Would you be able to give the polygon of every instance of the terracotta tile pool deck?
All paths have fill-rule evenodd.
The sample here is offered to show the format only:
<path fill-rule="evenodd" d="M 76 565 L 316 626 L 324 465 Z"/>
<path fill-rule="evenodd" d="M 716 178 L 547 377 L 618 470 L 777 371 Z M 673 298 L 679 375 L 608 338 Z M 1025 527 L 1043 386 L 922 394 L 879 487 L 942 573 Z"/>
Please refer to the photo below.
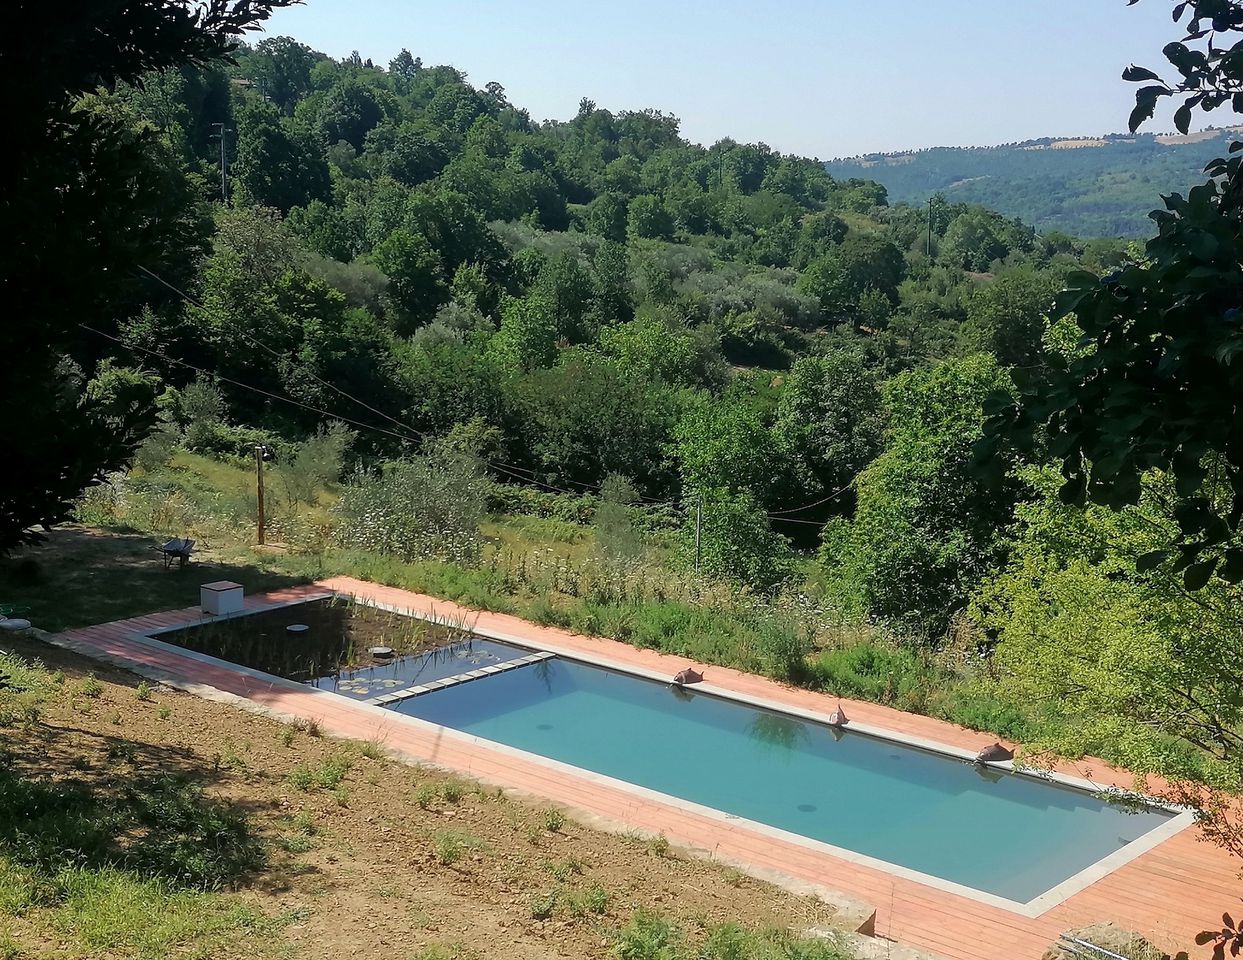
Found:
<path fill-rule="evenodd" d="M 1192 943 L 1197 932 L 1218 925 L 1223 912 L 1236 913 L 1243 891 L 1239 863 L 1202 839 L 1194 825 L 1174 835 L 1037 917 L 1030 917 L 834 856 L 662 802 L 586 775 L 576 776 L 515 755 L 513 751 L 493 749 L 378 708 L 284 681 L 275 684 L 252 671 L 215 664 L 143 639 L 148 633 L 205 620 L 197 606 L 68 631 L 55 641 L 88 656 L 108 660 L 192 690 L 199 686 L 237 696 L 270 713 L 317 721 L 325 732 L 339 737 L 380 742 L 397 753 L 494 784 L 533 794 L 644 832 L 664 834 L 673 843 L 800 881 L 841 891 L 876 908 L 875 934 L 955 960 L 1036 960 L 1062 931 L 1108 920 L 1143 934 L 1168 951 L 1208 952 Z M 465 622 L 481 632 L 613 665 L 670 676 L 689 663 L 683 658 L 541 626 L 511 616 L 471 610 L 443 600 L 348 578 L 333 579 L 246 598 L 248 612 L 335 592 L 415 615 Z M 852 721 L 974 752 L 995 739 L 942 721 L 845 698 L 841 702 Z M 825 715 L 837 706 L 838 699 L 725 668 L 708 666 L 702 668 L 714 687 Z M 1124 788 L 1132 787 L 1132 777 L 1097 760 L 1057 766 L 1058 772 Z"/>

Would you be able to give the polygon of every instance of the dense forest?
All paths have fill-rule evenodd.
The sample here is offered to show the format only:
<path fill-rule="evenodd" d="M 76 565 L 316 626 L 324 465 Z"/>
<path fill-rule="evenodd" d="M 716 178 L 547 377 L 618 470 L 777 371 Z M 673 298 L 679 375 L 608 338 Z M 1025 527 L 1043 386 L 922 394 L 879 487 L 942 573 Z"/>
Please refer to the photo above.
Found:
<path fill-rule="evenodd" d="M 1012 364 L 1028 364 L 1040 353 L 1044 315 L 1064 274 L 1077 267 L 1102 269 L 1119 261 L 1118 247 L 1054 236 L 1037 239 L 1028 227 L 979 207 L 942 205 L 928 224 L 922 209 L 887 205 L 884 188 L 871 181 L 833 179 L 815 162 L 725 140 L 706 150 L 681 140 L 676 119 L 651 109 L 613 114 L 584 100 L 572 121 L 536 124 L 493 83 L 477 90 L 451 66 L 426 67 L 405 51 L 384 70 L 356 57 L 338 63 L 284 37 L 241 50 L 229 69 L 172 72 L 92 98 L 91 106 L 155 128 L 159 150 L 149 162 L 178 187 L 166 193 L 180 248 L 141 268 L 133 294 L 142 307 L 97 335 L 96 352 L 139 361 L 169 387 L 164 416 L 183 425 L 198 417 L 189 445 L 197 452 L 243 456 L 258 441 L 280 448 L 338 420 L 357 430 L 355 453 L 374 461 L 417 451 L 439 437 L 470 445 L 496 477 L 550 491 L 593 492 L 615 477 L 639 500 L 682 510 L 701 503 L 702 562 L 714 573 L 769 587 L 785 573 L 786 539 L 811 548 L 824 522 L 840 523 L 887 484 L 885 444 L 952 380 L 963 408 L 936 412 L 936 429 L 958 432 Z M 964 527 L 962 543 L 938 564 L 958 580 L 993 556 L 993 533 Z M 930 586 L 928 610 L 906 606 L 901 615 L 940 631 L 965 595 Z M 983 493 L 986 513 L 952 522 L 987 526 L 994 505 Z M 883 562 L 863 540 L 857 563 Z"/>
<path fill-rule="evenodd" d="M 284 538 L 319 566 L 385 578 L 395 557 L 422 588 L 580 628 L 948 717 L 1062 753 L 1091 753 L 1172 778 L 1182 790 L 1240 785 L 1238 659 L 1243 439 L 1219 404 L 1238 395 L 1238 190 L 1214 181 L 1171 203 L 1146 250 L 1114 240 L 1082 240 L 968 203 L 892 204 L 885 187 L 755 143 L 688 144 L 673 117 L 654 109 L 608 112 L 585 98 L 573 119 L 536 123 L 495 81 L 478 88 L 452 66 L 427 66 L 406 50 L 385 67 L 355 55 L 338 62 L 284 36 L 179 63 L 136 59 L 104 86 L 90 63 L 65 87 L 62 143 L 26 158 L 27 253 L 4 267 L 25 306 L 11 348 L 26 416 L 12 427 L 28 468 L 6 491 L 0 548 L 37 538 L 31 527 L 67 517 L 115 519 L 145 495 L 145 529 L 168 529 L 177 496 L 224 511 L 209 463 L 252 470 L 256 451 L 275 457 L 291 512 Z M 583 561 L 482 551 L 484 516 L 553 519 L 567 527 L 592 526 L 597 552 Z M 44 213 L 56 196 L 72 224 L 82 208 L 103 211 L 79 234 Z M 1217 171 L 1229 185 L 1239 178 L 1239 157 Z"/>
<path fill-rule="evenodd" d="M 1115 135 L 1083 141 L 1042 140 L 991 147 L 961 148 L 944 147 L 831 161 L 826 166 L 832 175 L 845 178 L 864 177 L 883 183 L 892 200 L 919 204 L 938 194 L 953 202 L 982 204 L 1028 223 L 1040 231 L 1061 231 L 1082 237 L 1145 238 L 1153 229 L 1147 213 L 1159 205 L 1161 195 L 1185 191 L 1202 180 L 1204 165 L 1226 152 L 1235 133 L 1220 131 L 1205 138 L 1161 137 L 1153 134 Z"/>

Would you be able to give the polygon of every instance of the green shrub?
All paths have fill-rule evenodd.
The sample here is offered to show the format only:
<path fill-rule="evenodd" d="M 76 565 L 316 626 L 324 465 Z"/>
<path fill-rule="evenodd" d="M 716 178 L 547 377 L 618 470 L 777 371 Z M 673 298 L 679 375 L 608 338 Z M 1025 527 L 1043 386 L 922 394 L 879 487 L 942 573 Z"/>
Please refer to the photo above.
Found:
<path fill-rule="evenodd" d="M 971 691 L 951 691 L 937 712 L 942 718 L 971 729 L 995 733 L 1002 737 L 1018 742 L 1029 741 L 1037 736 L 1036 724 L 1017 706 L 987 694 Z"/>
<path fill-rule="evenodd" d="M 488 512 L 496 514 L 515 514 L 550 519 L 578 525 L 590 524 L 594 516 L 597 502 L 594 497 L 548 493 L 515 484 L 495 484 L 488 490 L 487 501 Z"/>
<path fill-rule="evenodd" d="M 530 905 L 530 915 L 533 919 L 542 921 L 551 918 L 555 910 L 559 897 L 558 893 L 554 890 L 546 894 L 533 896 Z"/>
<path fill-rule="evenodd" d="M 765 589 L 772 588 L 790 576 L 790 550 L 787 541 L 771 529 L 763 508 L 750 493 L 737 493 L 722 489 L 706 489 L 702 491 L 699 515 L 699 551 L 700 569 L 710 576 Z M 695 537 L 697 512 L 692 508 L 685 523 L 682 541 L 682 561 L 689 568 L 694 566 L 696 557 Z"/>
<path fill-rule="evenodd" d="M 599 884 L 594 884 L 581 895 L 581 903 L 588 912 L 598 915 L 604 914 L 607 910 L 610 899 L 609 894 Z"/>
<path fill-rule="evenodd" d="M 812 648 L 811 638 L 795 624 L 772 618 L 764 618 L 756 625 L 755 635 L 759 656 L 765 673 L 778 680 L 797 682 L 805 679 L 808 672 L 807 658 Z"/>
<path fill-rule="evenodd" d="M 883 646 L 873 642 L 863 642 L 851 646 L 823 651 L 810 666 L 810 673 L 816 686 L 835 694 L 889 703 L 909 694 L 916 687 L 930 677 L 932 670 L 919 655 L 909 649 Z"/>
<path fill-rule="evenodd" d="M 614 951 L 620 960 L 680 960 L 683 956 L 683 935 L 666 919 L 649 911 L 640 910 L 633 915 L 628 925 L 620 931 L 614 945 Z"/>
<path fill-rule="evenodd" d="M 284 485 L 287 499 L 292 504 L 313 503 L 319 490 L 340 480 L 346 453 L 358 435 L 343 423 L 334 421 L 317 429 L 316 434 L 298 446 L 288 461 L 280 465 L 278 472 Z"/>
<path fill-rule="evenodd" d="M 581 875 L 583 872 L 583 866 L 581 862 L 575 858 L 569 858 L 568 860 L 549 864 L 549 872 L 558 880 L 564 882 L 568 880 L 572 875 Z"/>
<path fill-rule="evenodd" d="M 191 452 L 233 462 L 253 462 L 255 446 L 263 445 L 274 449 L 278 463 L 288 456 L 290 445 L 279 436 L 267 431 L 250 427 L 233 425 L 215 421 L 190 425 L 184 440 L 184 447 Z"/>
<path fill-rule="evenodd" d="M 526 616 L 538 624 L 563 628 L 570 628 L 573 622 L 569 614 L 558 606 L 547 595 L 540 595 L 531 601 L 523 611 Z"/>
<path fill-rule="evenodd" d="M 437 861 L 443 865 L 451 865 L 457 862 L 465 852 L 465 848 L 459 835 L 451 832 L 443 831 L 436 834 L 433 839 L 433 848 Z"/>
<path fill-rule="evenodd" d="M 432 558 L 466 564 L 476 561 L 482 544 L 479 525 L 483 515 L 488 482 L 482 475 L 479 464 L 460 457 L 422 458 L 386 464 L 380 474 L 359 470 L 345 488 L 334 510 L 340 520 L 338 534 L 343 545 L 409 560 Z"/>
<path fill-rule="evenodd" d="M 642 533 L 635 521 L 635 511 L 632 505 L 638 501 L 639 493 L 629 480 L 619 475 L 610 474 L 605 480 L 601 488 L 601 497 L 594 520 L 596 542 L 601 555 L 615 563 L 622 563 L 636 559 L 643 553 L 644 546 Z"/>
<path fill-rule="evenodd" d="M 468 851 L 485 851 L 489 849 L 488 845 L 480 839 L 469 834 L 453 831 L 439 831 L 433 835 L 432 841 L 433 851 L 438 862 L 446 866 L 458 862 Z"/>
<path fill-rule="evenodd" d="M 351 761 L 343 755 L 327 759 L 317 766 L 301 764 L 293 769 L 287 776 L 288 782 L 297 789 L 307 791 L 315 788 L 334 790 L 340 786 L 351 765 Z"/>
<path fill-rule="evenodd" d="M 461 944 L 440 944 L 428 947 L 415 956 L 415 960 L 479 960 L 480 953 Z"/>

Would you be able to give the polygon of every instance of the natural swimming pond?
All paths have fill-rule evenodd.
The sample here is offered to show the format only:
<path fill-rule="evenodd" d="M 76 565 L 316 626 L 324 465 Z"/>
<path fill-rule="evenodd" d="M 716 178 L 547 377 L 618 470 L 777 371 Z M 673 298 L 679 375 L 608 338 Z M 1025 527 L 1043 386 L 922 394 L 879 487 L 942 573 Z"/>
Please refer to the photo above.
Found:
<path fill-rule="evenodd" d="M 441 626 L 406 616 L 334 598 L 281 606 L 260 613 L 215 620 L 158 634 L 162 641 L 361 700 L 518 658 L 531 651 L 473 636 L 461 628 Z M 377 659 L 368 652 L 374 646 L 391 647 L 394 655 Z M 289 627 L 301 625 L 307 629 L 290 634 Z"/>
<path fill-rule="evenodd" d="M 987 769 L 927 751 L 631 676 L 558 659 L 396 704 L 397 711 L 654 790 L 1024 904 L 1171 819 L 1169 810 L 1122 808 L 1081 790 L 1031 777 Z"/>
<path fill-rule="evenodd" d="M 1072 786 L 963 762 L 951 756 L 640 677 L 558 658 L 483 676 L 482 671 L 523 658 L 530 650 L 414 619 L 335 600 L 292 606 L 161 634 L 158 638 L 363 701 L 391 694 L 410 697 L 385 705 L 398 712 L 820 842 L 1023 905 L 1171 821 L 1172 810 L 1119 804 Z M 411 696 L 409 688 L 471 673 L 478 679 Z M 395 657 L 377 662 L 366 650 L 378 642 L 394 648 Z M 293 622 L 309 625 L 300 635 L 286 632 Z"/>

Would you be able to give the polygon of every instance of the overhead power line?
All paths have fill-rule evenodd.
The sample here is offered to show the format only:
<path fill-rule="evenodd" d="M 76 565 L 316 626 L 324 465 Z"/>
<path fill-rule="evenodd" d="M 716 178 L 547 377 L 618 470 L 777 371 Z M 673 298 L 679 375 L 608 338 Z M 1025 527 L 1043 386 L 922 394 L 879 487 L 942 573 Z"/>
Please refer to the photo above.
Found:
<path fill-rule="evenodd" d="M 167 355 L 160 351 L 130 343 L 118 337 L 80 322 L 79 327 L 119 344 L 127 349 L 156 357 L 166 362 L 221 381 L 236 387 L 322 415 L 343 421 L 359 428 L 388 435 L 407 443 L 413 442 L 411 438 L 380 427 L 358 421 L 336 412 L 331 411 L 230 378 Z"/>
<path fill-rule="evenodd" d="M 800 513 L 804 511 L 831 501 L 837 498 L 854 486 L 853 479 L 851 482 L 831 493 L 819 499 L 803 505 L 785 510 L 774 511 L 767 515 L 771 518 L 777 518 L 791 514 Z"/>
<path fill-rule="evenodd" d="M 413 438 L 421 440 L 432 439 L 428 434 L 411 427 L 382 410 L 373 406 L 318 375 L 303 363 L 300 368 L 315 382 L 411 434 Z M 487 465 L 517 480 L 544 488 L 549 491 L 574 496 L 582 494 L 540 480 L 530 471 L 513 464 L 484 460 Z M 143 265 L 139 265 L 138 270 L 182 298 L 188 303 L 202 310 L 208 309 L 202 302 Z M 236 324 L 232 324 L 230 328 L 250 344 L 279 360 L 286 360 L 285 356 Z M 566 483 L 599 494 L 603 488 L 567 479 Z M 650 505 L 675 506 L 672 502 L 640 496 L 641 501 Z"/>
<path fill-rule="evenodd" d="M 809 525 L 821 527 L 825 526 L 825 522 L 821 521 L 806 520 L 777 516 L 769 514 L 767 518 L 776 522 Z"/>
<path fill-rule="evenodd" d="M 347 423 L 360 429 L 395 438 L 405 443 L 413 443 L 413 438 L 390 430 L 350 418 L 338 412 L 329 410 L 234 379 L 170 356 L 161 351 L 131 343 L 84 323 L 78 323 L 80 328 L 116 343 L 129 350 L 158 358 L 164 362 L 231 385 L 237 388 L 311 412 Z M 550 491 L 575 496 L 580 495 L 573 491 L 524 476 L 510 469 L 508 465 L 484 460 L 487 465 L 522 482 L 532 484 Z M 774 514 L 767 514 L 767 518 L 780 522 L 824 526 L 821 522 L 784 517 Z M 685 505 L 669 501 L 650 501 L 656 504 L 682 510 L 686 509 Z"/>
<path fill-rule="evenodd" d="M 78 324 L 82 328 L 113 341 L 129 349 L 148 354 L 164 361 L 225 382 L 233 386 L 325 416 L 340 420 L 356 427 L 398 439 L 406 443 L 425 441 L 433 437 L 414 428 L 320 376 L 305 363 L 299 367 L 314 382 L 399 428 L 402 433 L 370 424 L 226 377 L 169 356 L 162 352 L 139 346 L 84 324 Z M 599 495 L 603 485 L 593 485 L 571 480 L 563 481 L 567 484 L 581 488 L 581 492 L 548 483 L 540 479 L 529 469 L 513 464 L 484 459 L 486 465 L 522 483 L 533 485 L 552 492 L 573 496 L 588 492 Z M 765 514 L 766 518 L 779 522 L 823 526 L 823 522 L 788 517 L 836 499 L 853 486 L 853 482 L 819 499 L 800 506 Z M 139 271 L 200 310 L 208 309 L 202 302 L 143 265 L 137 265 Z M 282 361 L 289 358 L 236 324 L 230 324 L 231 329 L 249 344 Z M 639 500 L 642 504 L 686 510 L 686 505 L 672 501 L 655 499 L 640 495 Z"/>
<path fill-rule="evenodd" d="M 332 383 L 322 378 L 304 363 L 301 368 L 310 378 L 321 385 L 413 435 L 414 439 L 427 439 L 427 435 L 410 427 L 387 413 L 374 407 Z M 146 267 L 139 264 L 139 270 L 199 309 L 204 310 L 208 309 L 202 302 L 164 279 Z M 284 360 L 286 357 L 236 324 L 232 324 L 231 328 L 247 342 L 279 360 Z"/>

